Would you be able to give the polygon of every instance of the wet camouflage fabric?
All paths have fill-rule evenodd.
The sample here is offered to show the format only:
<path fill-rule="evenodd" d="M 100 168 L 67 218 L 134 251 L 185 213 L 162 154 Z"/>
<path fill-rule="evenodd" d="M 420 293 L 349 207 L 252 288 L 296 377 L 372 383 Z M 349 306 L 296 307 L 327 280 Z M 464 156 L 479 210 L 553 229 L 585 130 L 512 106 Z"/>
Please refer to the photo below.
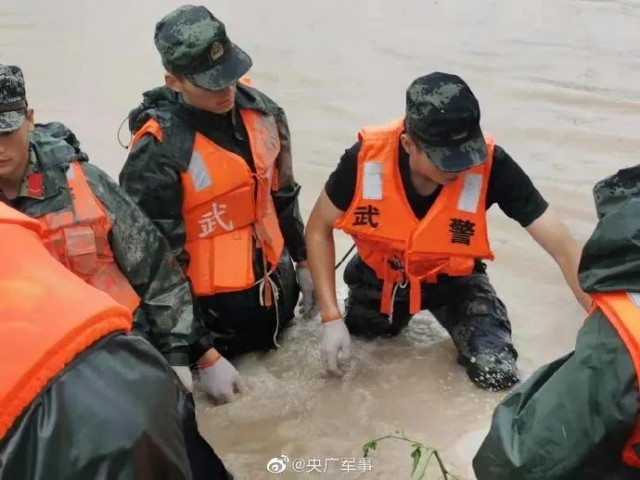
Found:
<path fill-rule="evenodd" d="M 406 125 L 409 135 L 418 143 L 438 169 L 447 172 L 459 172 L 481 164 L 486 161 L 487 149 L 480 127 L 480 110 L 478 101 L 467 84 L 459 76 L 438 72 L 417 78 L 411 83 L 406 92 Z"/>
<path fill-rule="evenodd" d="M 629 200 L 631 197 L 640 198 L 640 165 L 635 166 L 620 170 L 615 174 L 608 177 L 596 183 L 593 189 L 593 194 L 598 218 L 601 219 L 607 214 L 616 210 L 622 204 Z"/>
<path fill-rule="evenodd" d="M 25 117 L 26 105 L 26 94 L 23 74 L 20 68 L 16 66 L 4 65 L 0 64 L 0 133 L 16 131 L 23 124 Z"/>
<path fill-rule="evenodd" d="M 504 390 L 514 385 L 519 379 L 516 363 L 517 353 L 512 343 L 510 323 L 505 305 L 497 295 L 486 274 L 484 263 L 478 262 L 474 273 L 465 277 L 454 277 L 440 276 L 436 284 L 421 284 L 422 308 L 429 310 L 450 335 L 458 351 L 458 362 L 467 369 L 468 376 L 478 387 L 490 390 Z M 392 320 L 380 312 L 380 304 L 382 284 L 373 271 L 356 254 L 345 267 L 344 280 L 350 290 L 345 303 L 345 322 L 351 334 L 368 338 L 396 336 L 407 326 L 412 317 L 409 312 L 409 289 L 398 289 L 395 298 Z"/>
<path fill-rule="evenodd" d="M 210 11 L 201 6 L 185 5 L 169 13 L 156 24 L 154 39 L 156 47 L 161 56 L 162 63 L 169 72 L 186 78 L 199 87 L 211 90 L 221 90 L 234 83 L 252 67 L 252 61 L 248 54 L 232 43 L 227 35 L 224 23 L 214 17 Z"/>
<path fill-rule="evenodd" d="M 66 171 L 69 161 L 83 157 L 82 165 L 90 188 L 106 209 L 113 223 L 110 238 L 110 246 L 120 268 L 141 298 L 141 305 L 134 315 L 134 327 L 136 332 L 148 339 L 167 359 L 172 365 L 187 365 L 190 361 L 191 346 L 197 342 L 202 334 L 201 325 L 194 320 L 193 303 L 189 285 L 178 263 L 171 254 L 169 246 L 155 226 L 106 173 L 95 166 L 86 162 L 87 156 L 79 150 L 79 142 L 75 148 L 60 138 L 72 138 L 71 133 L 61 123 L 38 125 L 31 137 L 31 147 L 37 159 L 37 167 L 30 173 L 42 173 L 42 195 L 38 197 L 22 196 L 14 201 L 14 207 L 33 218 L 52 212 L 70 208 L 72 202 L 67 189 Z M 56 139 L 51 134 L 62 135 Z"/>
<path fill-rule="evenodd" d="M 637 422 L 640 399 L 637 374 L 627 349 L 616 330 L 599 308 L 587 317 L 578 335 L 574 351 L 540 368 L 502 400 L 495 410 L 490 430 L 472 462 L 478 480 L 544 480 L 565 479 L 596 480 L 630 480 L 639 478 L 638 470 L 627 466 L 622 460 L 622 451 Z M 601 218 L 583 250 L 579 274 L 581 287 L 588 292 L 626 291 L 640 293 L 640 165 L 622 171 L 597 183 L 594 189 L 596 208 Z M 582 321 L 579 315 L 561 320 L 568 322 Z"/>
<path fill-rule="evenodd" d="M 595 230 L 585 244 L 578 272 L 579 281 L 584 290 L 591 291 L 597 287 L 597 291 L 614 291 L 622 289 L 629 291 L 640 291 L 637 279 L 628 274 L 630 270 L 640 272 L 640 257 L 637 253 L 640 249 L 640 165 L 622 170 L 599 182 L 594 186 L 593 194 L 599 221 Z M 625 266 L 619 264 L 622 258 Z"/>
<path fill-rule="evenodd" d="M 132 148 L 119 176 L 120 184 L 129 196 L 143 209 L 169 241 L 175 256 L 185 267 L 188 262 L 188 255 L 184 248 L 186 237 L 182 212 L 182 187 L 180 181 L 180 173 L 188 169 L 192 151 L 194 135 L 191 125 L 198 120 L 191 108 L 182 103 L 178 95 L 165 87 L 159 87 L 144 93 L 142 104 L 130 112 L 129 126 L 132 133 L 138 130 L 151 118 L 156 119 L 163 130 L 163 142 L 158 142 L 150 135 L 146 135 Z M 290 129 L 284 110 L 265 94 L 254 88 L 238 84 L 236 108 L 254 109 L 274 116 L 280 140 L 280 151 L 276 159 L 278 178 L 278 189 L 272 195 L 286 247 L 295 263 L 307 259 L 304 237 L 304 225 L 300 212 L 298 198 L 300 187 L 294 179 Z"/>
<path fill-rule="evenodd" d="M 38 172 L 38 164 L 34 149 L 30 149 L 28 162 L 25 170 L 24 177 L 27 178 L 32 174 Z M 27 182 L 23 180 L 23 182 L 18 193 L 18 197 L 25 197 L 29 196 L 29 190 Z M 31 194 L 33 198 L 42 198 L 42 194 L 38 194 L 37 192 Z"/>

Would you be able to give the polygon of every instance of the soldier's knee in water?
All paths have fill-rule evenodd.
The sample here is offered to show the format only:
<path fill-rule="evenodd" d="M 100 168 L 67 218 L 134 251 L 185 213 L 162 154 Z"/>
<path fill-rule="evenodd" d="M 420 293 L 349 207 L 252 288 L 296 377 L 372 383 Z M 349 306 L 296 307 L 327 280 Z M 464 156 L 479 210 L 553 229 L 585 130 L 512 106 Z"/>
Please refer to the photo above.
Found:
<path fill-rule="evenodd" d="M 473 298 L 466 301 L 464 310 L 465 314 L 472 316 L 482 316 L 494 314 L 498 313 L 496 302 L 495 302 L 490 298 L 482 296 L 477 297 Z"/>

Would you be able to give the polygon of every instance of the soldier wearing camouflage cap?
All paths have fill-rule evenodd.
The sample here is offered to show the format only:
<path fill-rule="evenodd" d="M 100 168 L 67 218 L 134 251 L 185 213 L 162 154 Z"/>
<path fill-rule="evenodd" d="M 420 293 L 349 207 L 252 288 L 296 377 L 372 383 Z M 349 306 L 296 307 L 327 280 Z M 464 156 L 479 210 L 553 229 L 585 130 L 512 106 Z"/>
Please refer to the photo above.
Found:
<path fill-rule="evenodd" d="M 307 245 L 314 278 L 317 284 L 323 325 L 322 356 L 326 369 L 338 375 L 343 374 L 350 355 L 350 334 L 372 337 L 397 335 L 420 310 L 429 310 L 449 332 L 458 351 L 458 362 L 465 367 L 471 380 L 481 388 L 495 390 L 510 388 L 519 378 L 507 310 L 490 283 L 483 260 L 492 260 L 485 211 L 495 203 L 511 218 L 519 222 L 556 261 L 579 302 L 587 309 L 589 301 L 578 285 L 576 274 L 580 249 L 557 215 L 550 208 L 529 178 L 508 154 L 480 129 L 480 105 L 467 84 L 457 75 L 437 72 L 417 78 L 406 91 L 406 110 L 404 118 L 383 125 L 366 127 L 359 132 L 359 141 L 345 152 L 313 209 L 307 228 Z M 341 229 L 352 236 L 359 251 L 345 268 L 344 279 L 349 289 L 344 316 L 338 308 L 334 282 L 333 228 Z"/>
<path fill-rule="evenodd" d="M 312 317 L 317 313 L 313 283 L 307 266 L 303 223 L 299 212 L 298 199 L 300 188 L 293 175 L 289 127 L 284 111 L 274 101 L 252 86 L 246 75 L 252 65 L 250 56 L 230 40 L 225 24 L 203 6 L 185 5 L 167 14 L 156 24 L 154 40 L 165 70 L 165 85 L 144 93 L 142 104 L 130 112 L 129 125 L 134 136 L 126 162 L 120 174 L 120 184 L 165 235 L 189 279 L 210 335 L 210 343 L 228 358 L 250 351 L 267 350 L 277 345 L 283 329 L 290 325 L 301 290 L 304 315 Z M 238 373 L 225 357 L 205 369 L 197 368 L 206 390 L 216 401 L 231 401 L 240 390 Z M 213 378 L 225 385 L 221 390 L 207 387 Z"/>
<path fill-rule="evenodd" d="M 103 399 L 105 415 L 129 415 L 145 429 L 140 432 L 114 430 L 107 443 L 100 443 L 102 431 L 89 429 L 96 435 L 77 447 L 83 478 L 98 478 L 111 462 L 119 468 L 135 468 L 111 449 L 117 444 L 117 452 L 132 452 L 131 435 L 149 439 L 149 444 L 167 446 L 156 450 L 145 443 L 134 457 L 157 463 L 153 468 L 137 462 L 135 467 L 147 468 L 150 475 L 163 465 L 165 472 L 174 468 L 185 474 L 174 478 L 228 478 L 219 458 L 197 431 L 192 395 L 178 383 L 191 387 L 191 375 L 188 366 L 202 358 L 215 358 L 220 355 L 213 349 L 203 350 L 199 341 L 203 332 L 194 314 L 194 302 L 188 284 L 166 241 L 154 225 L 105 172 L 90 163 L 74 134 L 62 123 L 35 124 L 33 110 L 28 107 L 22 70 L 16 66 L 0 65 L 0 200 L 27 216 L 37 220 L 42 229 L 43 242 L 50 255 L 87 283 L 106 293 L 128 309 L 133 318 L 133 333 L 147 340 L 163 356 L 153 360 L 145 353 L 119 352 L 117 362 L 102 370 L 102 385 L 120 384 L 128 390 L 108 390 L 111 401 Z M 174 391 L 146 388 L 151 384 L 140 380 L 138 373 L 149 370 L 153 363 L 169 376 L 180 395 L 175 404 L 170 402 L 164 406 L 177 410 L 183 424 L 178 425 L 180 432 L 184 431 L 188 452 L 174 450 L 180 447 L 170 418 L 157 418 L 152 428 L 143 421 L 163 400 L 153 397 L 159 394 L 172 396 Z M 65 424 L 65 433 L 53 432 L 49 439 L 88 429 L 73 418 L 75 408 L 83 408 L 83 382 L 81 378 L 74 388 L 79 397 L 64 395 L 67 400 L 51 402 L 49 417 L 52 424 Z M 24 472 L 34 440 L 31 435 L 26 442 L 9 442 L 11 455 L 2 454 L 2 458 L 18 458 L 10 471 Z M 53 452 L 38 468 L 54 477 L 57 470 L 45 471 L 61 458 L 55 447 L 41 450 Z M 207 477 L 191 476 L 190 471 L 208 470 Z M 84 378 L 85 389 L 95 390 L 96 385 Z M 115 381 L 114 373 L 121 379 L 122 375 L 131 375 L 127 382 Z M 92 461 L 101 444 L 100 461 Z M 60 474 L 62 478 L 77 478 L 73 475 Z M 146 403 L 151 410 L 138 409 Z M 69 422 L 52 421 L 69 418 Z"/>

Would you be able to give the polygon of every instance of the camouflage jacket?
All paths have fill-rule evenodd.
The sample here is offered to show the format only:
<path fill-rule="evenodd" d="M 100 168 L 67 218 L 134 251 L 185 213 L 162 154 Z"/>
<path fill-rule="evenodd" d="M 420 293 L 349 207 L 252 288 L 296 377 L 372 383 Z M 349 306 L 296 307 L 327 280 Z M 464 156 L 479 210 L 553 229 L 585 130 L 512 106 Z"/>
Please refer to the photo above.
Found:
<path fill-rule="evenodd" d="M 55 122 L 37 126 L 30 139 L 30 160 L 21 190 L 17 198 L 10 202 L 13 207 L 34 218 L 53 212 L 69 208 L 72 202 L 67 186 L 66 171 L 71 161 L 80 161 L 90 188 L 106 209 L 112 223 L 109 242 L 117 264 L 141 299 L 141 305 L 134 314 L 134 330 L 149 340 L 165 357 L 173 365 L 187 365 L 205 351 L 194 351 L 202 333 L 200 324 L 194 320 L 194 308 L 190 288 L 166 241 L 152 223 L 107 174 L 96 166 L 88 163 L 88 156 L 81 151 L 79 143 L 73 134 L 62 124 Z"/>
<path fill-rule="evenodd" d="M 189 263 L 188 255 L 184 248 L 186 236 L 182 208 L 182 191 L 180 175 L 189 165 L 196 130 L 222 147 L 243 157 L 253 170 L 253 163 L 246 131 L 236 108 L 254 109 L 274 117 L 277 125 L 281 146 L 276 162 L 279 189 L 272 194 L 285 244 L 295 262 L 306 260 L 306 251 L 304 237 L 304 225 L 299 211 L 298 196 L 301 187 L 294 181 L 289 128 L 284 111 L 272 100 L 256 89 L 238 84 L 235 108 L 229 115 L 218 115 L 192 108 L 183 103 L 179 95 L 165 87 L 159 87 L 144 93 L 142 104 L 129 113 L 129 128 L 133 134 L 151 118 L 157 120 L 163 130 L 163 139 L 161 143 L 149 135 L 141 138 L 131 150 L 119 178 L 120 184 L 127 193 L 155 223 L 168 239 L 174 253 L 184 268 Z"/>

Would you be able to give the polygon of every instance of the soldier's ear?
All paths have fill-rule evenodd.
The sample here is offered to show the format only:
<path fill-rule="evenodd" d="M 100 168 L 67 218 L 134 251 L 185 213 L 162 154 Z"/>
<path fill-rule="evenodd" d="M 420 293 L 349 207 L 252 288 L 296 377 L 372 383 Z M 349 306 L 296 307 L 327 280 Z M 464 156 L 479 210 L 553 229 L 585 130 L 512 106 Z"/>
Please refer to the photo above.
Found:
<path fill-rule="evenodd" d="M 179 79 L 174 75 L 168 72 L 166 73 L 165 74 L 165 82 L 166 86 L 172 90 L 177 92 L 178 93 L 182 93 L 183 88 L 181 80 Z"/>
<path fill-rule="evenodd" d="M 25 113 L 25 118 L 28 123 L 29 127 L 28 128 L 29 132 L 33 131 L 35 127 L 35 118 L 34 111 L 32 108 L 28 108 Z"/>
<path fill-rule="evenodd" d="M 400 136 L 400 141 L 403 147 L 407 154 L 411 154 L 413 150 L 414 148 L 415 150 L 415 145 L 411 139 L 406 133 L 402 133 Z"/>

